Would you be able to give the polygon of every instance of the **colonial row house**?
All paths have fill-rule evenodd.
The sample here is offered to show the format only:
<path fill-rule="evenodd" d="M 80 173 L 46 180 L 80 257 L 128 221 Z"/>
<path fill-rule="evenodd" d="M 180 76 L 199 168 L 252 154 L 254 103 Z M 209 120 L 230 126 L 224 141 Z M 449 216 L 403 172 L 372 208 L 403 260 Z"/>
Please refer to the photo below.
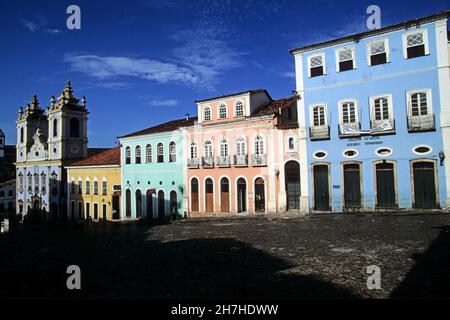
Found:
<path fill-rule="evenodd" d="M 366 32 L 291 50 L 295 60 L 297 91 L 302 98 L 299 102 L 299 109 L 304 115 L 300 120 L 300 127 L 307 129 L 307 166 L 301 168 L 308 177 L 311 212 L 320 212 L 428 209 L 450 208 L 450 88 L 448 23 L 449 11 L 438 14 Z"/>

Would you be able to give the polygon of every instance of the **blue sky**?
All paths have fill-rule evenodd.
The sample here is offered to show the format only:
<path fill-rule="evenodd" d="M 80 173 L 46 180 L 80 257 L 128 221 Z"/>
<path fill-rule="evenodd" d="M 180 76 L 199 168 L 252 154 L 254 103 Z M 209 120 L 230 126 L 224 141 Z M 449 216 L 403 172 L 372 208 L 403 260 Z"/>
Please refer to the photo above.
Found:
<path fill-rule="evenodd" d="M 295 86 L 293 57 L 287 52 L 291 48 L 365 31 L 366 25 L 366 8 L 372 4 L 381 6 L 382 26 L 435 13 L 450 8 L 450 0 L 416 1 L 304 0 L 130 0 L 126 1 L 0 0 L 0 127 L 7 134 L 7 144 L 16 144 L 15 122 L 18 107 L 26 104 L 33 94 L 37 94 L 42 106 L 48 106 L 51 95 L 60 95 L 66 80 L 71 80 L 77 97 L 86 96 L 89 112 L 89 147 L 106 147 L 113 146 L 117 136 L 145 128 L 161 122 L 183 117 L 185 113 L 196 114 L 195 100 L 251 89 L 266 88 L 274 98 L 288 97 Z M 71 31 L 66 28 L 66 7 L 76 3 L 81 9 L 81 30 Z"/>

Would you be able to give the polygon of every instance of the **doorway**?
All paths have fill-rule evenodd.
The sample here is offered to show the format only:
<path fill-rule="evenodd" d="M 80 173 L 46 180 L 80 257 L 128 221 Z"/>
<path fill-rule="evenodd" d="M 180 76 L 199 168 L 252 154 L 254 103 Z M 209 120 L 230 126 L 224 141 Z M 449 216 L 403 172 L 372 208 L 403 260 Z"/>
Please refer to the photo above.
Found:
<path fill-rule="evenodd" d="M 413 163 L 413 176 L 414 198 L 414 207 L 420 209 L 437 209 L 437 199 L 435 171 L 435 163 L 427 161 L 421 161 Z"/>
<path fill-rule="evenodd" d="M 313 166 L 313 176 L 314 182 L 313 186 L 314 198 L 314 210 L 319 211 L 331 211 L 330 200 L 330 194 L 329 171 L 329 166 L 325 164 L 318 164 Z"/>

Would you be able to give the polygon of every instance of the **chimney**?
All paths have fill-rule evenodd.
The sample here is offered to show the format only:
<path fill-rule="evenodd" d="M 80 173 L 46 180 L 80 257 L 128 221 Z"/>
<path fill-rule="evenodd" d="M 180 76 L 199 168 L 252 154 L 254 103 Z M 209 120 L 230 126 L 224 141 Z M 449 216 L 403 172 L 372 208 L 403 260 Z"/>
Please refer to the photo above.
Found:
<path fill-rule="evenodd" d="M 185 115 L 186 121 L 189 121 L 190 117 L 190 114 L 188 113 L 186 114 Z"/>

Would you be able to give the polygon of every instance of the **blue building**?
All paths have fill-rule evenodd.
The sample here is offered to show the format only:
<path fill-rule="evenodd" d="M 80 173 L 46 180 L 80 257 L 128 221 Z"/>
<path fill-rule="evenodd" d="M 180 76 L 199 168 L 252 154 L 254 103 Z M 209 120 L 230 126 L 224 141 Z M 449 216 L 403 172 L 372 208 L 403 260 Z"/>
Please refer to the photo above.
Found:
<path fill-rule="evenodd" d="M 337 212 L 399 209 L 436 209 L 450 207 L 450 164 L 446 158 L 450 158 L 450 87 L 448 25 L 449 11 L 435 15 L 338 39 L 291 50 L 295 59 L 297 91 L 302 98 L 299 102 L 300 125 L 307 141 L 307 167 L 300 170 L 307 170 L 310 206 L 312 212 L 329 211 Z"/>
<path fill-rule="evenodd" d="M 186 176 L 186 157 L 184 153 L 186 149 L 185 143 L 186 127 L 192 126 L 197 118 L 191 118 L 187 115 L 184 119 L 174 120 L 137 132 L 120 137 L 121 150 L 122 184 L 122 207 L 126 210 L 121 220 L 132 220 L 145 218 L 150 219 L 165 219 L 169 217 L 185 216 L 187 212 L 187 195 L 185 186 Z"/>

